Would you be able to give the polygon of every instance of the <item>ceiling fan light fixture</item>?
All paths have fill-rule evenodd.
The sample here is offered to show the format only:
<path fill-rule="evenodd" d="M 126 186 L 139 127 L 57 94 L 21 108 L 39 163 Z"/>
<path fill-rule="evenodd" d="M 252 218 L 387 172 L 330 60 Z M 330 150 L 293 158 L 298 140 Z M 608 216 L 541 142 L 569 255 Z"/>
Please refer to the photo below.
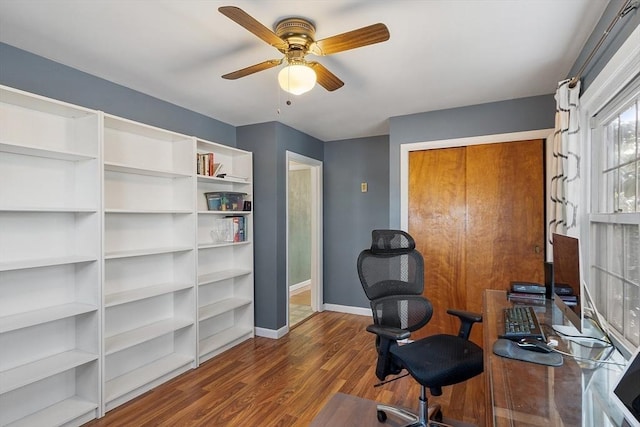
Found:
<path fill-rule="evenodd" d="M 295 95 L 300 95 L 309 91 L 315 86 L 317 78 L 315 71 L 305 64 L 289 64 L 280 71 L 278 75 L 279 86 L 285 91 Z"/>

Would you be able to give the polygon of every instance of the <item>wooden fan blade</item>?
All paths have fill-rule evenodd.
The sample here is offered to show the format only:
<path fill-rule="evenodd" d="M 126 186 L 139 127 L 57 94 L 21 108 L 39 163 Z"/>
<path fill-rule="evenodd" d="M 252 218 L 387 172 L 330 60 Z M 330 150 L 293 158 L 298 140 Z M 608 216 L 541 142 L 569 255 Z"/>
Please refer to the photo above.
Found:
<path fill-rule="evenodd" d="M 233 80 L 250 75 L 257 72 L 266 70 L 273 67 L 280 65 L 282 63 L 282 59 L 278 60 L 268 60 L 261 63 L 250 66 L 224 75 L 221 77 L 225 79 Z"/>
<path fill-rule="evenodd" d="M 333 91 L 342 87 L 345 84 L 340 79 L 325 67 L 321 64 L 317 62 L 309 62 L 308 65 L 310 67 L 315 71 L 317 78 L 317 83 L 329 91 Z"/>
<path fill-rule="evenodd" d="M 219 12 L 226 16 L 258 37 L 267 43 L 279 49 L 283 49 L 287 47 L 286 42 L 279 37 L 275 33 L 258 21 L 241 9 L 234 6 L 224 6 L 218 8 Z"/>
<path fill-rule="evenodd" d="M 389 39 L 390 35 L 386 25 L 380 23 L 379 23 L 351 31 L 330 37 L 317 41 L 311 45 L 310 52 L 317 55 L 329 55 L 348 50 L 385 41 Z"/>

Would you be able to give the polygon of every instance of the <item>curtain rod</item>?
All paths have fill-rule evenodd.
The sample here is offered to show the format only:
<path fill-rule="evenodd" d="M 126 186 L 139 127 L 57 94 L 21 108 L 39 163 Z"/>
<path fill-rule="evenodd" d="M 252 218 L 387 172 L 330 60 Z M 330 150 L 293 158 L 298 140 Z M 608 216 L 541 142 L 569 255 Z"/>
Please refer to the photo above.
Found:
<path fill-rule="evenodd" d="M 596 53 L 602 45 L 609 34 L 618 21 L 628 13 L 639 6 L 640 0 L 626 0 L 597 43 L 575 76 L 570 80 L 569 85 L 570 88 L 574 88 L 580 79 L 586 67 L 591 61 Z"/>

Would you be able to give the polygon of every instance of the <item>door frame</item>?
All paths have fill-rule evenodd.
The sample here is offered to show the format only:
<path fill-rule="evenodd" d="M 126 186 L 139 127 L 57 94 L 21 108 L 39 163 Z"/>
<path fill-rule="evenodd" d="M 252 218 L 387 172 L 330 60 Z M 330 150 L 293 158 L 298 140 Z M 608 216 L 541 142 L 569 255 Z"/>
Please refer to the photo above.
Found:
<path fill-rule="evenodd" d="M 552 142 L 554 129 L 545 129 L 499 134 L 450 139 L 410 143 L 400 144 L 400 226 L 402 230 L 408 231 L 409 182 L 409 152 L 416 151 L 446 148 L 463 147 L 482 144 L 501 143 L 537 139 L 541 139 L 545 140 L 546 153 L 550 153 L 549 146 Z M 549 184 L 549 176 L 545 177 L 547 189 Z M 549 162 L 549 154 L 544 162 Z"/>
<path fill-rule="evenodd" d="M 323 162 L 297 153 L 286 150 L 286 155 L 286 234 L 286 257 L 287 313 L 286 317 L 287 321 L 287 328 L 289 328 L 289 255 L 289 171 L 291 162 L 302 164 L 309 168 L 311 177 L 311 281 L 311 307 L 314 312 L 324 310 L 323 297 L 323 211 L 322 201 L 323 189 L 322 183 L 323 181 Z"/>

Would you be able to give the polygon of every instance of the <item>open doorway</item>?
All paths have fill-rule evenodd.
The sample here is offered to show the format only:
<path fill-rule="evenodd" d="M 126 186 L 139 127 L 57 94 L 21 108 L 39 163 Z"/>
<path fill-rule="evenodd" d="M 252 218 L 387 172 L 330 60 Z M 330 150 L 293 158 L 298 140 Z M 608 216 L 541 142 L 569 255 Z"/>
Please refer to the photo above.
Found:
<path fill-rule="evenodd" d="M 291 152 L 287 152 L 287 278 L 288 300 L 288 323 L 289 329 L 317 312 L 322 310 L 322 162 Z"/>

